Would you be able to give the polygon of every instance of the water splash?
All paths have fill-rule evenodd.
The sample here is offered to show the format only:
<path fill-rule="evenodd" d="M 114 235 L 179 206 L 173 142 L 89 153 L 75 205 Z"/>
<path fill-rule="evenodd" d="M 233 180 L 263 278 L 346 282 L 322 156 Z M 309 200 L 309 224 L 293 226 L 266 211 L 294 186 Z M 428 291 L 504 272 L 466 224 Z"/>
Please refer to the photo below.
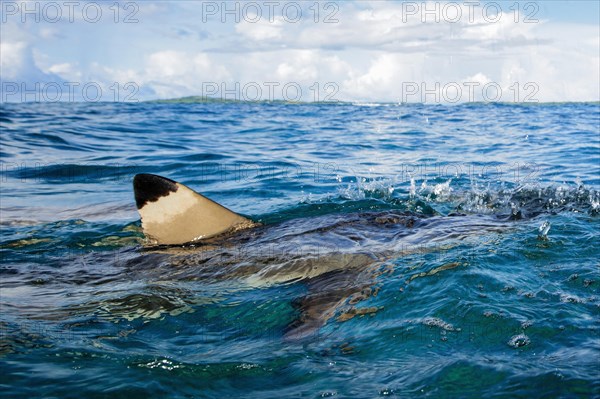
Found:
<path fill-rule="evenodd" d="M 514 336 L 508 341 L 508 345 L 513 348 L 519 348 L 530 344 L 531 342 L 530 338 L 527 335 L 523 334 L 519 334 Z"/>
<path fill-rule="evenodd" d="M 411 176 L 407 182 L 399 176 L 391 177 L 373 177 L 355 176 L 348 184 L 339 186 L 337 192 L 340 199 L 355 201 L 375 199 L 390 203 L 402 204 L 412 210 L 418 202 L 433 207 L 440 213 L 455 211 L 473 214 L 506 215 L 513 219 L 529 218 L 551 211 L 564 211 L 595 214 L 600 213 L 600 191 L 585 187 L 580 181 L 573 185 L 551 185 L 544 187 L 537 185 L 526 185 L 510 186 L 503 182 L 495 184 L 488 182 L 484 185 L 471 180 L 471 184 L 466 186 L 463 182 L 450 179 L 440 182 L 430 182 L 426 179 L 420 181 Z M 338 177 L 339 183 L 348 179 Z"/>
<path fill-rule="evenodd" d="M 538 238 L 542 240 L 547 240 L 548 238 L 547 236 L 549 231 L 551 227 L 551 223 L 547 221 L 544 221 L 537 231 L 539 231 Z"/>

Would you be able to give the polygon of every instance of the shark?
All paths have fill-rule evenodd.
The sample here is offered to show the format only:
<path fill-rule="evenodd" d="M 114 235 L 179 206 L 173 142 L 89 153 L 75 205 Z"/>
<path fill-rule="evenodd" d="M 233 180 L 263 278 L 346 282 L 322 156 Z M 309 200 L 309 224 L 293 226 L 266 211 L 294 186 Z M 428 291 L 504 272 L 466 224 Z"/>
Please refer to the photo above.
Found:
<path fill-rule="evenodd" d="M 301 339 L 311 336 L 332 319 L 342 323 L 356 316 L 376 313 L 379 309 L 372 307 L 360 307 L 359 303 L 377 294 L 380 288 L 378 281 L 382 275 L 393 273 L 397 259 L 410 254 L 445 250 L 486 234 L 506 231 L 512 224 L 511 220 L 492 215 L 468 215 L 454 213 L 444 216 L 392 211 L 375 211 L 294 219 L 270 225 L 264 225 L 235 212 L 176 181 L 153 174 L 137 174 L 133 180 L 133 190 L 147 244 L 145 250 L 146 256 L 159 256 L 161 261 L 176 267 L 168 269 L 179 278 L 201 279 L 205 281 L 236 281 L 251 289 L 267 287 L 278 284 L 305 284 L 307 293 L 292 303 L 298 315 L 287 327 L 283 337 L 287 339 Z M 452 260 L 433 268 L 416 270 L 406 276 L 406 283 L 468 265 L 462 260 Z"/>

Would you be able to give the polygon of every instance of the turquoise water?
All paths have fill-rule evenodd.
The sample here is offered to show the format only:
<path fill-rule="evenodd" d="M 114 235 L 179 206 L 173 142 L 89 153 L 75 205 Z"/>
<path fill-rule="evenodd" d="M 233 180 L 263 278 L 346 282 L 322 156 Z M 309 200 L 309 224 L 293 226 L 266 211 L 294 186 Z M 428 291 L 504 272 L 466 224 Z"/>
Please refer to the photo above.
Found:
<path fill-rule="evenodd" d="M 279 104 L 107 103 L 103 104 L 3 104 L 0 112 L 1 154 L 0 384 L 2 397 L 365 397 L 600 397 L 600 104 L 576 104 L 427 106 L 380 104 Z M 146 248 L 130 185 L 134 174 L 143 172 L 159 174 L 179 181 L 264 225 L 221 242 L 178 248 Z"/>

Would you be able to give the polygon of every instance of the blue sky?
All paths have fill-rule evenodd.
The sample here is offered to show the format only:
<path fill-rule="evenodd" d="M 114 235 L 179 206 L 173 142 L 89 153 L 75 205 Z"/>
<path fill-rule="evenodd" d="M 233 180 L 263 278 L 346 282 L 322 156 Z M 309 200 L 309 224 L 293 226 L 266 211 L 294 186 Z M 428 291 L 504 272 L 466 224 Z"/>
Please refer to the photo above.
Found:
<path fill-rule="evenodd" d="M 531 101 L 599 101 L 600 7 L 597 1 L 396 2 L 374 1 L 316 2 L 312 1 L 234 2 L 191 1 L 131 2 L 77 2 L 69 9 L 65 2 L 2 1 L 0 10 L 0 71 L 2 101 L 53 100 L 60 94 L 60 100 L 143 100 L 198 95 L 242 99 L 283 99 L 308 101 L 330 99 L 365 102 L 386 101 L 398 102 Z M 504 10 L 496 15 L 496 4 Z"/>

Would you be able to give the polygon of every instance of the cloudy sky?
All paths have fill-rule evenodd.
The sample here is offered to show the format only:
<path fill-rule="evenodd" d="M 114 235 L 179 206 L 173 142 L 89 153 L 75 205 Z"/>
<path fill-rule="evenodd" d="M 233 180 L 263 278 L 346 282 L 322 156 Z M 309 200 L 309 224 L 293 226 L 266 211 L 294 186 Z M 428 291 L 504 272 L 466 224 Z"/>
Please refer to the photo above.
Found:
<path fill-rule="evenodd" d="M 0 71 L 2 101 L 136 100 L 162 99 L 196 95 L 245 100 L 268 99 L 414 102 L 515 101 L 598 101 L 600 97 L 600 10 L 598 1 L 456 1 L 405 2 L 395 1 L 246 1 L 242 2 L 182 1 L 81 2 L 45 1 L 14 2 L 1 0 Z"/>

